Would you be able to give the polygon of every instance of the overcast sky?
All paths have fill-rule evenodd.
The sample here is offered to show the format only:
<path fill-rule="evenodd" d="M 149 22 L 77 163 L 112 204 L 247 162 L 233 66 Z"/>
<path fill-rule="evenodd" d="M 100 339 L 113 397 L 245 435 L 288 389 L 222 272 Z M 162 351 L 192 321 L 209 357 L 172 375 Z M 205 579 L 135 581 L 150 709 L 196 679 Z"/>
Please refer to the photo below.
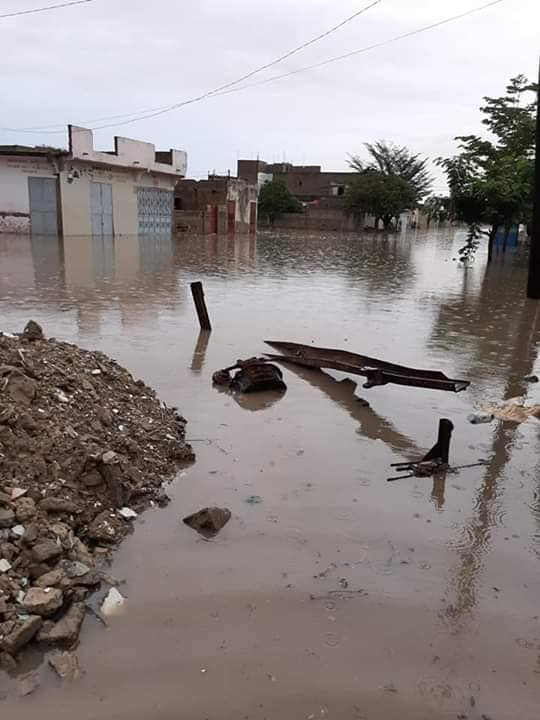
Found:
<path fill-rule="evenodd" d="M 204 177 L 208 170 L 234 171 L 238 157 L 321 165 L 328 170 L 346 169 L 347 153 L 362 153 L 362 143 L 382 138 L 404 144 L 431 157 L 452 152 L 454 135 L 482 131 L 478 107 L 483 95 L 501 95 L 508 79 L 519 73 L 536 76 L 540 43 L 540 2 L 536 0 L 505 0 L 500 5 L 434 30 L 337 63 L 265 85 L 210 99 L 152 119 L 96 132 L 96 146 L 110 150 L 114 134 L 153 142 L 160 148 L 174 147 L 188 151 L 189 176 Z M 230 81 L 320 33 L 367 4 L 367 0 L 95 0 L 90 4 L 34 15 L 0 20 L 1 75 L 0 126 L 19 128 L 73 124 L 99 125 L 98 119 L 179 102 Z M 483 4 L 482 0 L 384 0 L 378 5 L 327 38 L 249 81 L 283 73 L 383 40 Z M 65 131 L 56 135 L 0 131 L 0 143 L 66 145 Z M 60 0 L 0 0 L 0 14 L 50 4 Z"/>

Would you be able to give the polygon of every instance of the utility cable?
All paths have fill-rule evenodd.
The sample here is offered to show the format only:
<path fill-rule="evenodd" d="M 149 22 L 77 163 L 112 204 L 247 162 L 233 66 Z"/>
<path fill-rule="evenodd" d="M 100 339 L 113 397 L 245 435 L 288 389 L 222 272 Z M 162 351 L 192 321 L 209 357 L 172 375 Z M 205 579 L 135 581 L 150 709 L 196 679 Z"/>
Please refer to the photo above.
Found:
<path fill-rule="evenodd" d="M 49 6 L 19 11 L 15 11 L 5 14 L 0 14 L 0 19 L 5 19 L 9 18 L 55 10 L 58 9 L 65 8 L 77 5 L 87 4 L 96 0 L 73 0 L 73 1 Z"/>
<path fill-rule="evenodd" d="M 202 96 L 160 109 L 153 112 L 120 122 L 96 126 L 92 129 L 97 130 L 126 125 L 159 116 L 170 112 L 186 105 L 198 102 L 210 96 L 218 96 L 241 91 L 253 87 L 266 84 L 340 61 L 374 50 L 399 41 L 434 29 L 482 11 L 502 3 L 506 0 L 492 0 L 490 2 L 453 16 L 394 37 L 378 43 L 351 51 L 345 54 L 333 57 L 318 63 L 250 84 L 232 88 L 212 91 Z"/>
<path fill-rule="evenodd" d="M 177 109 L 185 105 L 199 102 L 213 95 L 224 91 L 280 63 L 332 34 L 382 2 L 382 0 L 375 0 L 322 33 L 269 62 L 247 73 L 236 79 L 188 100 L 177 103 L 171 106 L 165 106 L 105 117 L 90 122 L 100 122 L 115 119 L 143 115 L 150 117 Z M 47 134 L 47 128 L 36 128 L 23 129 L 11 128 L 1 128 L 5 130 L 23 132 L 37 132 L 41 131 Z M 86 3 L 94 0 L 82 0 Z M 126 122 L 135 122 L 137 118 Z M 60 133 L 65 131 L 63 125 Z M 119 126 L 127 123 L 118 123 Z M 58 125 L 48 127 L 58 127 Z"/>

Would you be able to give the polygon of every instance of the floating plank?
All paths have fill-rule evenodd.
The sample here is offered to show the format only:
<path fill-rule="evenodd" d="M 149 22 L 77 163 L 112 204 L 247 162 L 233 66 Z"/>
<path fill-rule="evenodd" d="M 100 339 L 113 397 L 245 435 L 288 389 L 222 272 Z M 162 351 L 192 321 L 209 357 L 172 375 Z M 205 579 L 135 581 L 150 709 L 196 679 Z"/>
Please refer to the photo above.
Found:
<path fill-rule="evenodd" d="M 295 343 L 276 341 L 266 341 L 267 344 L 283 353 L 282 355 L 269 355 L 271 359 L 275 361 L 288 362 L 312 368 L 328 368 L 347 373 L 362 375 L 368 378 L 364 386 L 368 388 L 389 383 L 417 387 L 457 392 L 464 391 L 471 383 L 464 380 L 456 380 L 449 378 L 442 372 L 408 367 L 347 351 L 323 348 Z"/>

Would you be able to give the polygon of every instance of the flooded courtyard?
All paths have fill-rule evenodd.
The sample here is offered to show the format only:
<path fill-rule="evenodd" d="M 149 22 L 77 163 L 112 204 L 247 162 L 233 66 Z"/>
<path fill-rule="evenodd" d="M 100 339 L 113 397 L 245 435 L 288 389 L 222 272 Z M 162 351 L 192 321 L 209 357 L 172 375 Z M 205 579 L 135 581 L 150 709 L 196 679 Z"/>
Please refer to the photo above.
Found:
<path fill-rule="evenodd" d="M 41 324 L 46 334 L 109 354 L 152 387 L 168 405 L 178 406 L 188 420 L 187 434 L 198 460 L 169 487 L 170 505 L 145 513 L 114 557 L 111 573 L 125 579 L 126 611 L 105 627 L 88 615 L 77 653 L 85 675 L 74 685 L 64 685 L 42 664 L 40 689 L 28 697 L 18 697 L 17 680 L 0 674 L 0 709 L 5 717 L 98 720 L 303 720 L 451 720 L 535 720 L 540 714 L 540 468 L 538 458 L 539 420 L 471 425 L 467 417 L 483 405 L 525 395 L 528 403 L 540 403 L 540 386 L 524 379 L 536 370 L 540 323 L 537 303 L 525 299 L 527 257 L 522 248 L 497 257 L 487 270 L 482 252 L 468 271 L 454 263 L 463 233 L 451 229 L 390 237 L 261 233 L 255 238 L 30 238 L 0 235 L 0 331 L 20 332 L 30 317 Z M 469 390 L 459 394 L 390 385 L 364 390 L 361 377 L 284 367 L 285 396 L 233 396 L 211 385 L 213 371 L 267 350 L 267 338 L 346 349 L 406 365 L 436 369 L 471 382 Z M 442 416 L 455 423 L 450 462 L 459 466 L 487 459 L 488 465 L 432 478 L 411 478 L 387 484 L 394 463 L 421 456 L 433 445 Z M 215 540 L 206 541 L 180 522 L 184 516 L 210 504 L 231 508 L 232 519 Z M 214 331 L 200 335 L 188 284 L 202 280 Z M 41 657 L 25 657 L 25 670 L 40 668 Z"/>

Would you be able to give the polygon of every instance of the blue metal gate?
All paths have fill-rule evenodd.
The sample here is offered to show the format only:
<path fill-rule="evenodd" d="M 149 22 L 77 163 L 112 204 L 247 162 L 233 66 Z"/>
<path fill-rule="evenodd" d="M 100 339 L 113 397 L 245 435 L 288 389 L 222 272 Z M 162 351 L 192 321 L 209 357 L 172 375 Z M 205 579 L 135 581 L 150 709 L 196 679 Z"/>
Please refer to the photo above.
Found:
<path fill-rule="evenodd" d="M 107 183 L 91 182 L 91 223 L 92 235 L 103 236 L 113 235 L 113 213 L 112 190 L 112 185 Z"/>
<path fill-rule="evenodd" d="M 172 229 L 173 199 L 173 191 L 151 188 L 139 188 L 137 192 L 138 214 L 138 231 L 140 235 L 151 234 L 170 234 Z"/>

